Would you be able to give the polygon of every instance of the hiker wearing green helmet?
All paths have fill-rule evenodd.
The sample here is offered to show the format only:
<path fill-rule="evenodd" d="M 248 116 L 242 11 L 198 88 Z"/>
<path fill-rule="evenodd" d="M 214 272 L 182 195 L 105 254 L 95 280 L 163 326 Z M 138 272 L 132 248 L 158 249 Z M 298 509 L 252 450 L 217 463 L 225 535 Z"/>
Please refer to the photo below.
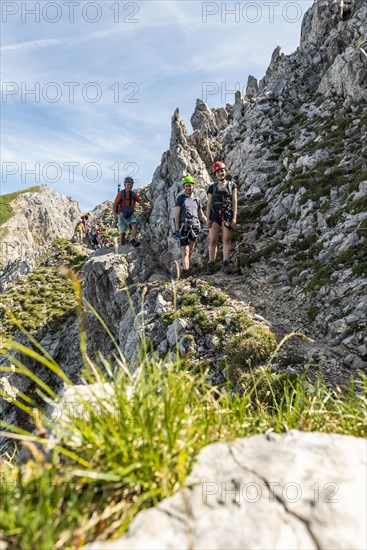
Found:
<path fill-rule="evenodd" d="M 194 191 L 195 179 L 190 176 L 186 176 L 182 180 L 184 191 L 177 196 L 175 207 L 175 237 L 180 239 L 182 263 L 183 269 L 181 276 L 183 278 L 189 277 L 190 272 L 190 260 L 195 244 L 200 228 L 200 221 L 207 225 L 207 219 L 202 210 L 200 199 L 195 195 Z"/>

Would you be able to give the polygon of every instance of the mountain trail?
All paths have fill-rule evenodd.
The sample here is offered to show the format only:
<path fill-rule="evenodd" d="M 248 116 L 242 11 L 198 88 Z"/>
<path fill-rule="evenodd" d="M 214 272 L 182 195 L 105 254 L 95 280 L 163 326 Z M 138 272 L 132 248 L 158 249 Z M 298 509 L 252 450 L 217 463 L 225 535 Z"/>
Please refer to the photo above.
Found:
<path fill-rule="evenodd" d="M 294 333 L 303 334 L 306 338 L 296 337 L 289 338 L 279 352 L 275 363 L 283 370 L 285 366 L 289 371 L 300 373 L 309 367 L 311 380 L 321 371 L 327 384 L 333 387 L 346 385 L 352 376 L 358 380 L 358 369 L 346 364 L 345 359 L 350 352 L 343 344 L 335 346 L 325 341 L 325 335 L 311 325 L 304 307 L 297 296 L 297 288 L 293 288 L 283 282 L 276 281 L 276 271 L 270 267 L 264 270 L 261 266 L 248 268 L 245 274 L 228 276 L 219 272 L 214 276 L 206 277 L 213 285 L 225 292 L 232 298 L 246 302 L 255 312 L 256 316 L 264 318 L 270 328 L 277 336 L 279 341 L 288 334 Z"/>

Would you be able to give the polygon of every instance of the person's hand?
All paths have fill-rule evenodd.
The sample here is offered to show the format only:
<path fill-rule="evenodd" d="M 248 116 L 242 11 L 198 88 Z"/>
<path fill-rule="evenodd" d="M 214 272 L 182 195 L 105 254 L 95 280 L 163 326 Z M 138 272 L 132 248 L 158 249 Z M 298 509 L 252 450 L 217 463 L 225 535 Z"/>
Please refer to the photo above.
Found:
<path fill-rule="evenodd" d="M 181 234 L 180 230 L 176 230 L 175 235 L 176 238 L 181 238 Z"/>

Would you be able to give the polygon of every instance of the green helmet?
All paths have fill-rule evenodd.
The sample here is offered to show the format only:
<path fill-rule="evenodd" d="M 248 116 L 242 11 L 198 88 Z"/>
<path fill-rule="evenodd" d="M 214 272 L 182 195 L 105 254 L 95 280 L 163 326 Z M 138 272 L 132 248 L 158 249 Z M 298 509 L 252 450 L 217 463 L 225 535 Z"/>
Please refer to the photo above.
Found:
<path fill-rule="evenodd" d="M 188 183 L 193 184 L 197 183 L 196 182 L 194 178 L 190 176 L 185 176 L 187 177 L 184 177 L 182 181 L 184 185 Z"/>

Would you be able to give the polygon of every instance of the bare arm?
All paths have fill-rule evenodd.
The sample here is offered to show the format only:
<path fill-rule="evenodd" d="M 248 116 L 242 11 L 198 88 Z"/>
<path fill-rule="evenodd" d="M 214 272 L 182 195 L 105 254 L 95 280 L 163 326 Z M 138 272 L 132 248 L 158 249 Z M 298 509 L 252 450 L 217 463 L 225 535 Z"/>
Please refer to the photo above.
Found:
<path fill-rule="evenodd" d="M 233 216 L 232 223 L 235 224 L 237 223 L 237 208 L 238 204 L 237 195 L 237 188 L 233 188 L 232 195 L 232 200 Z"/>
<path fill-rule="evenodd" d="M 204 213 L 201 207 L 200 207 L 198 211 L 198 215 L 199 219 L 203 224 L 207 224 L 207 218 Z"/>
<path fill-rule="evenodd" d="M 118 192 L 118 193 L 115 199 L 113 206 L 113 215 L 115 222 L 117 219 L 118 206 L 121 200 L 121 192 Z"/>
<path fill-rule="evenodd" d="M 175 229 L 177 232 L 180 228 L 180 219 L 179 221 L 180 216 L 181 208 L 180 206 L 176 206 L 175 209 Z"/>
<path fill-rule="evenodd" d="M 212 204 L 213 195 L 208 193 L 208 200 L 206 210 L 206 214 L 207 222 L 206 222 L 209 228 L 211 225 L 210 220 L 210 216 Z"/>

